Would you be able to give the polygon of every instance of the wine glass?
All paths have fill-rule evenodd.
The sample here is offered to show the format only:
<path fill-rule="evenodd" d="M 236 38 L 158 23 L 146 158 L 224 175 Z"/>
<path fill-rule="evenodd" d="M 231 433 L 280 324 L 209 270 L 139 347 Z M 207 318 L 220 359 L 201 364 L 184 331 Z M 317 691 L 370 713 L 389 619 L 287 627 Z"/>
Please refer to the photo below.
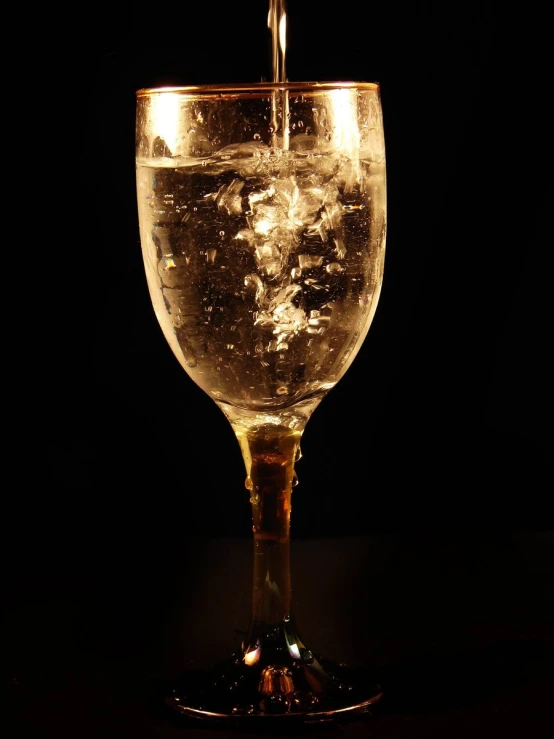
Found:
<path fill-rule="evenodd" d="M 303 432 L 316 407 L 347 371 L 367 334 L 376 309 L 382 285 L 386 234 L 386 179 L 384 135 L 379 85 L 365 82 L 314 83 L 271 82 L 142 89 L 137 91 L 136 170 L 140 238 L 149 293 L 163 334 L 185 373 L 220 407 L 236 435 L 246 470 L 246 485 L 252 508 L 254 556 L 251 623 L 241 648 L 201 675 L 190 673 L 175 681 L 165 696 L 166 705 L 183 715 L 216 720 L 328 720 L 343 714 L 368 713 L 383 693 L 369 666 L 344 666 L 313 652 L 302 640 L 292 609 L 289 528 L 292 491 Z"/>

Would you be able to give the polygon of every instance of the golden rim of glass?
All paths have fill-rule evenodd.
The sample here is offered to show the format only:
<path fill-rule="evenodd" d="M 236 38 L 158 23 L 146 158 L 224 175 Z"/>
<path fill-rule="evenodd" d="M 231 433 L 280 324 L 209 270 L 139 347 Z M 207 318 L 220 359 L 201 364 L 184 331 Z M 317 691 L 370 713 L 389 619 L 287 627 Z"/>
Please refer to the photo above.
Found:
<path fill-rule="evenodd" d="M 321 82 L 288 82 L 268 82 L 205 84 L 186 86 L 166 86 L 143 88 L 136 91 L 137 98 L 146 97 L 164 93 L 202 95 L 247 94 L 273 93 L 279 91 L 306 93 L 323 92 L 342 89 L 369 90 L 378 91 L 380 87 L 378 82 L 351 81 Z"/>

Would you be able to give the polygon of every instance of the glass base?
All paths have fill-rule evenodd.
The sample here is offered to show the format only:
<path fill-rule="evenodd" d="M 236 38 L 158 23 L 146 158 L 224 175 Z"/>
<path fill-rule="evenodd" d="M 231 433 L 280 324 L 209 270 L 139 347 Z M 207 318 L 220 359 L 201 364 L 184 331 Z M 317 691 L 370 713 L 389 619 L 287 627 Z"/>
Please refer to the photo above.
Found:
<path fill-rule="evenodd" d="M 351 667 L 316 656 L 308 649 L 287 628 L 270 627 L 228 659 L 203 672 L 188 671 L 165 690 L 164 705 L 183 716 L 214 721 L 251 722 L 258 720 L 285 719 L 312 723 L 336 720 L 342 721 L 369 713 L 382 697 L 382 690 L 370 668 L 362 667 Z"/>

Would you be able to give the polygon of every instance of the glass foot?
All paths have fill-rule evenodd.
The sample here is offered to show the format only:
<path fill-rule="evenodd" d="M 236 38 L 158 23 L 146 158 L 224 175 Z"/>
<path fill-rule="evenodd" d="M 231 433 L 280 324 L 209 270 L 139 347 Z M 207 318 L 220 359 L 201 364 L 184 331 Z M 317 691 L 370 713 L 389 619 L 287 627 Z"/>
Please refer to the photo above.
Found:
<path fill-rule="evenodd" d="M 308 649 L 284 626 L 270 628 L 229 658 L 205 672 L 188 672 L 170 686 L 164 697 L 165 705 L 182 715 L 201 719 L 242 721 L 267 720 L 283 717 L 290 721 L 298 720 L 312 723 L 344 719 L 370 713 L 372 708 L 382 698 L 382 691 L 370 669 L 346 666 L 315 655 Z"/>

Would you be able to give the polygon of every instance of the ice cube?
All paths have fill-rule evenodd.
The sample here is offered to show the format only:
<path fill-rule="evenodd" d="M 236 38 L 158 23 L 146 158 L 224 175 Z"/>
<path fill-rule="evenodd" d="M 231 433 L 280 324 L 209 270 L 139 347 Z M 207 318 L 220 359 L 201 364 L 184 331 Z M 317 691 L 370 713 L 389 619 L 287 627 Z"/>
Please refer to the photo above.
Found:
<path fill-rule="evenodd" d="M 300 254 L 298 258 L 299 265 L 302 270 L 307 269 L 316 268 L 321 266 L 323 262 L 323 257 L 318 255 Z"/>
<path fill-rule="evenodd" d="M 242 212 L 242 199 L 240 194 L 244 186 L 245 182 L 235 177 L 228 185 L 220 187 L 216 197 L 216 202 L 219 210 L 225 211 L 228 215 L 240 215 Z"/>

